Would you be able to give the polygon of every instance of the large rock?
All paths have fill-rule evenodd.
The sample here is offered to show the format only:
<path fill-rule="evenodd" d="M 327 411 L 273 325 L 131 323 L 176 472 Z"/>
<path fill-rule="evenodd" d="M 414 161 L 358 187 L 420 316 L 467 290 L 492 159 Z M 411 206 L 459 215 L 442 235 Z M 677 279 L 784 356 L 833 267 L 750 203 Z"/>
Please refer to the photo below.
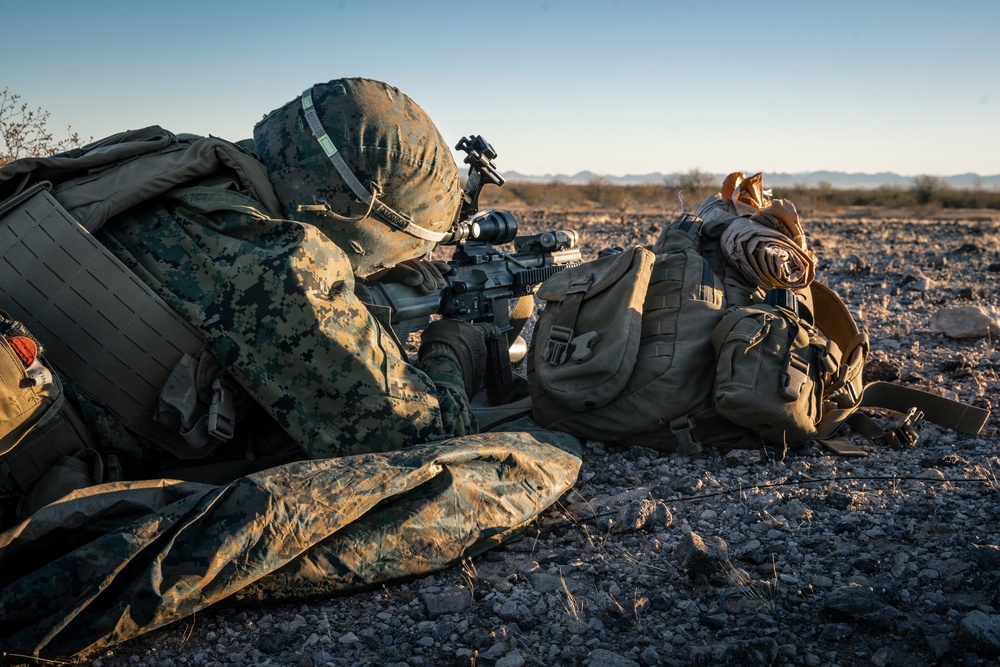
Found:
<path fill-rule="evenodd" d="M 940 309 L 932 315 L 930 323 L 931 331 L 935 333 L 942 333 L 951 338 L 961 339 L 978 338 L 1000 334 L 1000 323 L 992 313 L 983 307 L 969 305 L 967 306 L 953 306 Z"/>
<path fill-rule="evenodd" d="M 693 532 L 689 532 L 682 540 L 676 551 L 676 557 L 683 567 L 693 576 L 700 573 L 709 574 L 721 569 L 728 560 L 728 546 L 722 538 L 715 536 L 704 538 Z"/>
<path fill-rule="evenodd" d="M 616 533 L 625 533 L 639 531 L 649 532 L 663 529 L 671 524 L 672 516 L 664 502 L 646 498 L 630 502 L 621 508 L 612 529 Z"/>
<path fill-rule="evenodd" d="M 994 614 L 988 614 L 978 611 L 972 611 L 963 618 L 959 626 L 960 633 L 966 640 L 968 645 L 981 657 L 992 659 L 1000 657 L 1000 615 Z"/>
<path fill-rule="evenodd" d="M 887 630 L 900 615 L 899 611 L 884 601 L 873 591 L 869 588 L 857 585 L 850 585 L 831 592 L 825 597 L 820 609 L 820 615 L 835 620 L 841 620 L 851 623 L 856 623 Z"/>

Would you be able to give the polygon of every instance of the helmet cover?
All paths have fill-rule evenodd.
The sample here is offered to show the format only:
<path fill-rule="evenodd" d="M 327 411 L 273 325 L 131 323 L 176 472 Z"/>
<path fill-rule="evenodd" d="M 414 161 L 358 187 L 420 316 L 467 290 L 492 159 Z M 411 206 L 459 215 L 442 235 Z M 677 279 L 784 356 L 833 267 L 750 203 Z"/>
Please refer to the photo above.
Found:
<path fill-rule="evenodd" d="M 311 100 L 304 99 L 309 92 L 267 115 L 254 128 L 255 150 L 269 172 L 270 180 L 287 218 L 312 224 L 329 236 L 349 257 L 356 275 L 364 277 L 405 260 L 426 256 L 437 244 L 404 231 L 376 211 L 383 205 L 427 231 L 446 233 L 457 219 L 461 201 L 460 175 L 449 148 L 426 112 L 401 91 L 382 82 L 363 78 L 345 78 L 318 84 L 311 89 Z M 326 134 L 352 174 L 378 202 L 360 198 L 336 168 L 308 122 L 302 102 L 311 102 Z"/>

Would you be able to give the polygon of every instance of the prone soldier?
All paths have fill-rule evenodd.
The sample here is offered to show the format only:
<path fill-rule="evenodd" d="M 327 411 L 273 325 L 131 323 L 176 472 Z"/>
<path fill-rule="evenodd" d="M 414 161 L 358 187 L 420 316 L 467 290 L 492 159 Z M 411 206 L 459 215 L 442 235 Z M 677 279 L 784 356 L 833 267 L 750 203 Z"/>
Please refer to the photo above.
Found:
<path fill-rule="evenodd" d="M 464 193 L 451 151 L 426 113 L 404 93 L 380 81 L 347 77 L 315 85 L 294 100 L 265 116 L 255 127 L 252 141 L 238 146 L 265 170 L 271 193 L 246 188 L 245 164 L 223 159 L 220 168 L 185 181 L 108 219 L 93 236 L 197 331 L 206 346 L 190 375 L 195 379 L 174 394 L 197 394 L 202 408 L 211 403 L 210 438 L 193 433 L 198 414 L 173 415 L 173 421 L 190 430 L 182 459 L 254 459 L 258 468 L 274 456 L 319 458 L 393 449 L 476 432 L 478 427 L 469 400 L 483 382 L 487 339 L 502 335 L 494 325 L 449 321 L 432 323 L 424 332 L 417 362 L 412 365 L 389 327 L 372 314 L 355 293 L 356 281 L 380 274 L 391 277 L 393 267 L 416 268 L 439 280 L 427 258 L 438 243 L 448 238 L 463 212 L 475 207 L 482 182 L 478 174 Z M 122 453 L 99 397 L 69 388 L 97 440 L 96 450 Z M 149 460 L 161 463 L 164 457 L 144 447 L 145 475 L 160 473 L 148 467 Z M 243 410 L 227 414 L 220 408 L 235 395 Z M 9 179 L 28 168 L 15 162 L 5 168 Z M 246 472 L 245 466 L 224 468 L 224 475 Z M 120 469 L 115 456 L 104 472 Z M 160 421 L 170 421 L 171 410 L 163 410 Z M 44 493 L 34 505 L 53 499 Z M 63 494 L 67 485 L 52 483 Z"/>

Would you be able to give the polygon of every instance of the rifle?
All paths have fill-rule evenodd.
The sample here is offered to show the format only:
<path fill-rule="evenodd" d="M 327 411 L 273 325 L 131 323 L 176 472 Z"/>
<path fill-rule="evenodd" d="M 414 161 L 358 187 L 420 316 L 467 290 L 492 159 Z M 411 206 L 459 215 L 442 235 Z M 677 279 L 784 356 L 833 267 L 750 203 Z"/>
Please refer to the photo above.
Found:
<path fill-rule="evenodd" d="M 447 286 L 436 292 L 422 294 L 414 287 L 392 282 L 374 282 L 366 284 L 372 304 L 391 309 L 390 324 L 399 339 L 404 341 L 411 332 L 423 330 L 430 322 L 432 315 L 469 322 L 488 322 L 498 326 L 504 338 L 487 341 L 487 369 L 485 383 L 488 404 L 495 406 L 516 399 L 517 390 L 511 370 L 512 356 L 517 363 L 524 355 L 525 345 L 519 334 L 531 312 L 537 287 L 550 276 L 582 261 L 576 231 L 556 230 L 529 235 L 517 236 L 517 220 L 509 212 L 486 210 L 458 224 L 446 243 L 457 246 L 444 277 Z M 502 253 L 493 246 L 514 242 L 514 253 Z"/>

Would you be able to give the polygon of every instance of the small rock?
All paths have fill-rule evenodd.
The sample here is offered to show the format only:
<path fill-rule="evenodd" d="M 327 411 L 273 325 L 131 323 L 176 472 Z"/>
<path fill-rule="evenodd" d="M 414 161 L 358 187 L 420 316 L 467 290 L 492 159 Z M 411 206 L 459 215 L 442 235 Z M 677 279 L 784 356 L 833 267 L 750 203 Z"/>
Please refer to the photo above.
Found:
<path fill-rule="evenodd" d="M 828 618 L 886 629 L 900 616 L 900 612 L 877 596 L 874 592 L 867 588 L 855 585 L 838 589 L 827 594 L 820 608 L 820 614 Z"/>
<path fill-rule="evenodd" d="M 900 285 L 910 290 L 920 292 L 925 292 L 929 290 L 933 287 L 932 281 L 924 275 L 917 273 L 913 273 L 905 275 Z"/>
<path fill-rule="evenodd" d="M 282 623 L 278 626 L 282 632 L 289 634 L 295 633 L 307 623 L 304 617 L 300 614 L 296 614 L 292 620 Z"/>
<path fill-rule="evenodd" d="M 534 590 L 543 594 L 550 593 L 557 591 L 562 590 L 562 584 L 559 577 L 541 572 L 535 572 L 529 575 L 529 580 Z"/>
<path fill-rule="evenodd" d="M 507 653 L 509 649 L 508 645 L 504 642 L 496 642 L 487 650 L 480 654 L 481 658 L 494 661 L 499 659 Z"/>
<path fill-rule="evenodd" d="M 619 511 L 618 516 L 613 526 L 613 533 L 624 533 L 638 531 L 655 531 L 670 525 L 672 521 L 672 517 L 665 503 L 648 499 L 643 499 L 625 504 Z"/>
<path fill-rule="evenodd" d="M 852 497 L 844 493 L 834 491 L 827 494 L 823 499 L 825 504 L 830 507 L 837 510 L 846 510 L 850 508 L 853 503 Z"/>
<path fill-rule="evenodd" d="M 435 620 L 443 615 L 461 613 L 470 607 L 472 602 L 472 597 L 468 589 L 464 586 L 453 586 L 436 593 L 422 593 L 422 599 L 430 619 Z"/>
<path fill-rule="evenodd" d="M 635 661 L 618 654 L 602 648 L 596 648 L 589 655 L 589 667 L 640 667 L 639 663 Z"/>
<path fill-rule="evenodd" d="M 725 453 L 726 465 L 732 467 L 743 466 L 748 467 L 756 465 L 761 462 L 761 450 L 757 449 L 731 449 Z"/>
<path fill-rule="evenodd" d="M 778 644 L 772 638 L 762 638 L 750 640 L 727 642 L 713 646 L 697 647 L 691 651 L 691 663 L 696 667 L 769 667 L 775 664 L 779 651 Z"/>
<path fill-rule="evenodd" d="M 439 621 L 434 626 L 432 633 L 435 639 L 443 643 L 448 641 L 453 633 L 455 633 L 455 626 L 451 623 L 447 621 Z"/>
<path fill-rule="evenodd" d="M 889 667 L 893 662 L 893 653 L 890 648 L 882 647 L 874 652 L 871 658 L 871 664 L 875 667 Z"/>
<path fill-rule="evenodd" d="M 654 648 L 650 646 L 643 650 L 639 657 L 641 664 L 650 667 L 655 667 L 661 664 L 661 658 Z"/>
<path fill-rule="evenodd" d="M 1000 569 L 1000 546 L 994 545 L 981 545 L 971 544 L 969 549 L 973 559 L 981 568 L 988 570 L 995 570 Z"/>
<path fill-rule="evenodd" d="M 523 667 L 525 664 L 525 659 L 518 650 L 515 649 L 495 662 L 495 667 Z"/>
<path fill-rule="evenodd" d="M 512 600 L 508 600 L 503 603 L 499 612 L 499 617 L 506 621 L 516 621 L 519 616 L 517 603 Z"/>
<path fill-rule="evenodd" d="M 848 271 L 855 274 L 864 273 L 870 273 L 870 268 L 866 260 L 862 257 L 858 255 L 851 255 L 845 259 Z"/>

